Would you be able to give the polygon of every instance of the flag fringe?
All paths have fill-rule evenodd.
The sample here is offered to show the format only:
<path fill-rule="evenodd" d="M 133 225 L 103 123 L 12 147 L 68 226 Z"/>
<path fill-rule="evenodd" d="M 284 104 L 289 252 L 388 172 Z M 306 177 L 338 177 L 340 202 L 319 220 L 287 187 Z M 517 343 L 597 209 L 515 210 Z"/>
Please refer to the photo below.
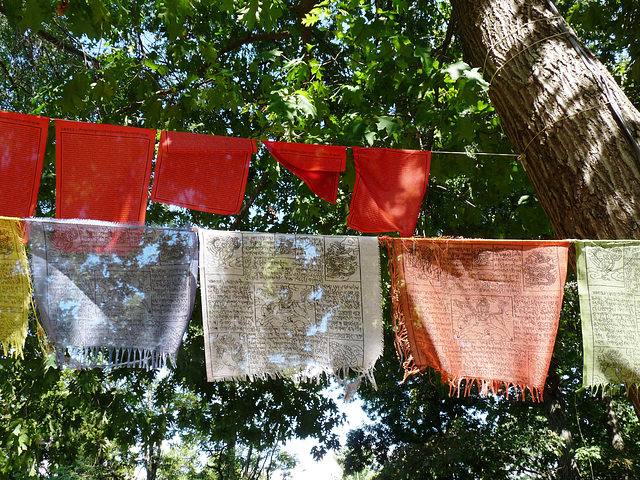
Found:
<path fill-rule="evenodd" d="M 406 325 L 406 320 L 402 306 L 402 298 L 404 282 L 401 277 L 397 263 L 401 261 L 401 255 L 395 260 L 392 244 L 386 240 L 390 237 L 379 237 L 379 240 L 387 246 L 388 256 L 388 260 L 391 282 L 392 316 L 395 338 L 396 354 L 404 370 L 404 375 L 401 383 L 405 382 L 409 376 L 419 373 L 421 370 L 415 363 L 411 350 L 408 331 Z"/>
<path fill-rule="evenodd" d="M 498 380 L 492 380 L 479 378 L 457 377 L 451 378 L 446 376 L 446 373 L 441 371 L 443 381 L 449 383 L 449 393 L 451 397 L 469 396 L 474 385 L 476 385 L 480 396 L 485 397 L 491 394 L 495 395 L 504 394 L 508 400 L 512 390 L 516 400 L 519 396 L 522 401 L 526 401 L 525 394 L 528 390 L 533 402 L 543 402 L 543 395 L 544 385 L 539 387 Z"/>
<path fill-rule="evenodd" d="M 369 382 L 376 391 L 377 389 L 377 384 L 373 373 L 374 367 L 362 367 L 344 366 L 329 368 L 315 366 L 304 371 L 298 372 L 289 371 L 284 369 L 256 374 L 247 373 L 238 375 L 216 376 L 215 380 L 224 382 L 247 381 L 264 381 L 281 379 L 285 378 L 293 381 L 297 383 L 310 382 L 320 383 L 322 375 L 332 376 L 340 386 L 344 388 L 345 392 L 343 401 L 348 404 L 354 397 L 362 381 L 365 380 Z"/>
<path fill-rule="evenodd" d="M 55 347 L 56 360 L 58 365 L 76 369 L 95 368 L 113 369 L 126 367 L 133 368 L 142 368 L 146 370 L 155 370 L 167 368 L 167 360 L 174 368 L 176 367 L 175 354 L 139 348 L 93 347 Z"/>

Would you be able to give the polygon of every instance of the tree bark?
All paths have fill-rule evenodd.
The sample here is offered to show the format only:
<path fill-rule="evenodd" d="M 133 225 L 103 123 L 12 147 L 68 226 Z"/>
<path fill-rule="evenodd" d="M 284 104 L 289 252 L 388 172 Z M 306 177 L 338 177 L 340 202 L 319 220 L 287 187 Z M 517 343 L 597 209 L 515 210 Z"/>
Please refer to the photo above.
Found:
<path fill-rule="evenodd" d="M 637 417 L 640 419 L 640 393 L 636 384 L 630 384 L 625 387 L 627 387 L 627 394 L 630 400 L 635 412 Z"/>
<path fill-rule="evenodd" d="M 500 0 L 451 0 L 465 54 L 471 63 L 480 68 L 490 84 L 489 95 L 506 133 L 521 156 L 521 161 L 556 235 L 561 238 L 616 239 L 640 238 L 640 150 L 637 144 L 640 139 L 640 115 L 603 66 L 579 41 L 551 4 L 544 0 Z"/>
<path fill-rule="evenodd" d="M 544 393 L 544 406 L 550 428 L 558 435 L 563 444 L 561 455 L 558 461 L 558 465 L 557 478 L 561 480 L 577 480 L 581 478 L 580 472 L 574 452 L 574 444 L 571 432 L 566 418 L 564 401 L 560 378 L 556 371 L 555 365 L 552 363 L 550 366 Z"/>
<path fill-rule="evenodd" d="M 604 410 L 604 423 L 611 445 L 615 450 L 622 451 L 625 449 L 624 441 L 620 430 L 617 418 L 613 405 L 613 401 L 611 395 L 606 392 L 602 392 L 600 403 Z"/>

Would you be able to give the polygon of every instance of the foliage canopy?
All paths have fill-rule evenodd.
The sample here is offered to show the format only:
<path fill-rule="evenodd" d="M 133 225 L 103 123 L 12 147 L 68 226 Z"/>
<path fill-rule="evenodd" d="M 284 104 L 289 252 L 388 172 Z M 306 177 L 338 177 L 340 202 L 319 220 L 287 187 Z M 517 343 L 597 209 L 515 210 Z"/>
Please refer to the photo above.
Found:
<path fill-rule="evenodd" d="M 548 238 L 553 235 L 522 169 L 514 157 L 473 155 L 477 152 L 513 153 L 486 94 L 488 82 L 464 61 L 450 18 L 450 5 L 440 0 L 231 1 L 159 0 L 133 3 L 107 0 L 3 0 L 0 9 L 0 109 L 75 120 L 294 142 L 469 152 L 465 155 L 434 154 L 429 186 L 418 224 L 419 234 L 498 238 Z M 39 476 L 55 478 L 132 478 L 136 468 L 144 467 L 148 478 L 262 478 L 277 469 L 289 470 L 294 463 L 279 448 L 289 438 L 315 438 L 317 458 L 339 445 L 334 429 L 342 420 L 335 403 L 321 393 L 328 381 L 299 385 L 287 380 L 209 384 L 205 380 L 201 321 L 197 305 L 176 367 L 160 375 L 138 370 L 105 371 L 59 370 L 35 334 L 29 337 L 24 359 L 0 359 L 0 474 L 16 478 Z M 365 386 L 360 393 L 375 424 L 348 434 L 343 463 L 345 474 L 361 472 L 374 463 L 372 478 L 554 478 L 563 446 L 561 435 L 551 427 L 541 405 L 496 398 L 450 398 L 438 379 L 425 376 L 400 383 L 403 376 L 393 350 L 390 315 L 387 304 L 386 351 L 376 370 L 377 391 Z M 336 206 L 320 200 L 261 149 L 253 161 L 246 195 L 252 202 L 245 214 L 233 218 L 150 203 L 146 219 L 150 224 L 180 226 L 190 222 L 208 228 L 319 234 L 354 234 L 345 225 L 356 173 L 351 160 L 342 178 Z M 569 285 L 553 362 L 566 402 L 564 412 L 575 442 L 573 452 L 583 471 L 593 473 L 593 478 L 633 478 L 638 465 L 640 427 L 624 397 L 614 396 L 614 405 L 625 448 L 613 448 L 605 420 L 604 402 L 580 389 L 581 344 L 575 285 Z M 565 1 L 558 6 L 603 62 L 607 64 L 634 103 L 640 105 L 640 70 L 637 16 L 640 9 L 637 0 Z M 54 137 L 51 133 L 36 215 L 55 215 Z"/>

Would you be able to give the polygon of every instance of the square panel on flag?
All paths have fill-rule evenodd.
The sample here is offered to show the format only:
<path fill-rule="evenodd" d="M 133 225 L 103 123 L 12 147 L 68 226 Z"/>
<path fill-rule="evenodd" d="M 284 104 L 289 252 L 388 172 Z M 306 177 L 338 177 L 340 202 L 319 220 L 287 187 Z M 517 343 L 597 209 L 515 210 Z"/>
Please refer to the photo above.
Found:
<path fill-rule="evenodd" d="M 410 237 L 414 233 L 423 198 L 427 190 L 430 161 L 430 152 L 424 151 L 353 147 L 357 175 L 348 218 L 348 226 L 356 230 L 367 233 L 377 233 L 398 231 L 402 237 Z"/>
<path fill-rule="evenodd" d="M 152 201 L 175 205 L 196 210 L 219 214 L 232 215 L 240 211 L 244 196 L 251 157 L 257 150 L 256 140 L 181 132 L 162 131 L 151 195 Z"/>
<path fill-rule="evenodd" d="M 37 198 L 46 146 L 49 122 L 49 118 L 31 115 L 0 111 L 0 215 L 10 217 L 22 218 L 32 216 L 36 208 Z"/>
<path fill-rule="evenodd" d="M 56 217 L 63 219 L 89 219 L 123 223 L 134 223 L 143 225 L 145 220 L 150 177 L 155 146 L 156 130 L 100 124 L 56 120 L 56 162 L 57 185 Z"/>

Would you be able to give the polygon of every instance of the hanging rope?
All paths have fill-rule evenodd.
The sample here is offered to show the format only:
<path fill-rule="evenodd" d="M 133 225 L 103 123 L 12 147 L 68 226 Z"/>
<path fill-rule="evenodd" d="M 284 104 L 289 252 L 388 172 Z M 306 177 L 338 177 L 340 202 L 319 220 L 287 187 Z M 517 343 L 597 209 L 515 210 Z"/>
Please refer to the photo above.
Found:
<path fill-rule="evenodd" d="M 639 165 L 640 165 L 640 147 L 631 132 L 630 126 L 624 117 L 621 107 L 611 91 L 600 70 L 586 50 L 585 47 L 578 42 L 574 35 L 570 32 L 568 27 L 562 20 L 557 26 L 564 32 L 569 33 L 567 38 L 573 47 L 577 52 L 588 70 L 594 75 L 595 80 L 599 83 L 603 90 L 607 99 L 613 116 L 631 145 Z M 550 0 L 546 0 L 549 8 L 555 15 L 559 15 L 558 10 Z"/>

